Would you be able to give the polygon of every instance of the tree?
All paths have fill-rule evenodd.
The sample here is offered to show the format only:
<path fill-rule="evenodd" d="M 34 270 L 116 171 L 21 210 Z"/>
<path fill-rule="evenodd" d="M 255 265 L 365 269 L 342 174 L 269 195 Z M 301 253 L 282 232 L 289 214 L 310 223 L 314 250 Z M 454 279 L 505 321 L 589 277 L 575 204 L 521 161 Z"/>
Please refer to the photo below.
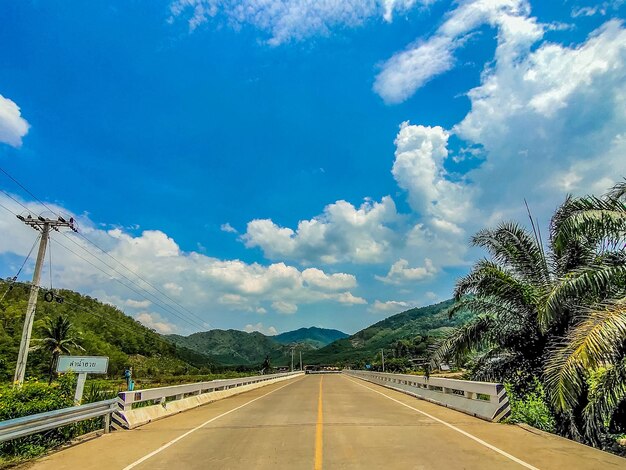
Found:
<path fill-rule="evenodd" d="M 61 315 L 56 317 L 47 319 L 40 330 L 41 338 L 33 340 L 37 344 L 32 348 L 46 351 L 51 354 L 51 359 L 49 369 L 49 384 L 52 382 L 55 372 L 56 365 L 60 354 L 69 354 L 72 349 L 85 350 L 78 344 L 79 338 L 72 329 L 72 325 L 68 318 Z"/>
<path fill-rule="evenodd" d="M 455 292 L 456 303 L 450 310 L 451 315 L 461 310 L 468 310 L 476 314 L 473 319 L 441 341 L 431 357 L 433 366 L 448 359 L 463 361 L 472 353 L 475 357 L 475 378 L 530 382 L 533 377 L 542 378 L 551 407 L 560 419 L 563 431 L 571 437 L 597 442 L 597 434 L 626 395 L 626 370 L 623 365 L 626 351 L 626 206 L 623 200 L 626 195 L 626 182 L 621 182 L 603 197 L 568 198 L 556 211 L 551 221 L 548 242 L 545 249 L 537 226 L 531 217 L 532 232 L 515 223 L 502 223 L 494 230 L 483 230 L 473 237 L 472 244 L 487 249 L 491 257 L 478 262 L 469 274 L 457 281 Z M 594 373 L 611 391 L 588 390 L 589 378 Z"/>
<path fill-rule="evenodd" d="M 579 404 L 587 386 L 589 376 L 595 376 L 583 410 L 585 436 L 595 444 L 599 444 L 614 412 L 624 403 L 626 392 L 626 180 L 614 186 L 604 197 L 589 196 L 571 200 L 553 236 L 555 248 L 559 252 L 574 243 L 587 248 L 591 253 L 589 265 L 575 271 L 556 288 L 552 291 L 546 303 L 544 323 L 558 321 L 563 305 L 571 304 L 572 299 L 586 299 L 585 303 L 574 308 L 575 313 L 565 334 L 556 344 L 547 362 L 545 372 L 547 389 L 553 405 L 558 411 L 569 412 Z"/>
<path fill-rule="evenodd" d="M 271 365 L 269 355 L 266 355 L 266 356 L 262 364 L 262 374 L 268 373 L 270 371 L 271 367 Z"/>

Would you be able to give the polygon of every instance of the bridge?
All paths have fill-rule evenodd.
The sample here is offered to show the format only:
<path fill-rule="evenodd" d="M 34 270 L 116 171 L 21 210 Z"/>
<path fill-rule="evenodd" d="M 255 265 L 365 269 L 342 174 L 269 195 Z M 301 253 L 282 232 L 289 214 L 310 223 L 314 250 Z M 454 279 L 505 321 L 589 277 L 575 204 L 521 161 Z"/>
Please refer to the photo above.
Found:
<path fill-rule="evenodd" d="M 439 384 L 412 376 L 355 372 L 335 374 L 293 374 L 245 386 L 237 394 L 205 404 L 193 402 L 204 395 L 237 391 L 237 386 L 223 382 L 222 386 L 207 392 L 200 385 L 193 389 L 177 389 L 179 402 L 196 403 L 189 410 L 154 419 L 150 418 L 152 412 L 132 407 L 138 401 L 152 399 L 161 392 L 163 402 L 145 409 L 173 408 L 162 392 L 153 391 L 151 396 L 138 393 L 123 395 L 121 407 L 126 409 L 126 427 L 132 428 L 100 435 L 47 456 L 29 465 L 33 470 L 92 469 L 247 469 L 464 469 L 626 469 L 625 459 L 528 427 L 495 423 L 502 411 L 503 396 L 496 393 L 490 396 L 472 387 L 485 385 L 455 381 Z"/>

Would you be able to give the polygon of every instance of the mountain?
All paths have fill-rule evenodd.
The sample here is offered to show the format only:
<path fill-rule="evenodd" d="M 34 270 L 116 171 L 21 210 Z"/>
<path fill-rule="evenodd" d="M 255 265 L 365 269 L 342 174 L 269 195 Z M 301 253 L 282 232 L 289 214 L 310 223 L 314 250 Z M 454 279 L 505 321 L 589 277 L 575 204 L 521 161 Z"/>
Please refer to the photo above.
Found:
<path fill-rule="evenodd" d="M 450 319 L 445 311 L 453 304 L 453 299 L 425 307 L 411 309 L 389 317 L 370 326 L 346 338 L 338 340 L 318 350 L 310 352 L 306 357 L 306 364 L 345 364 L 367 362 L 372 361 L 381 348 L 392 349 L 399 340 L 408 340 L 414 343 L 412 347 L 419 352 L 425 354 L 429 341 L 446 333 L 452 327 L 456 327 L 469 319 L 469 313 L 460 313 Z"/>
<path fill-rule="evenodd" d="M 272 337 L 273 340 L 279 343 L 284 344 L 301 343 L 308 344 L 317 349 L 325 346 L 339 339 L 342 339 L 348 337 L 348 335 L 338 330 L 315 327 L 308 328 L 302 328 L 292 331 L 282 333 Z"/>
<path fill-rule="evenodd" d="M 284 358 L 287 347 L 258 332 L 249 333 L 233 329 L 225 330 L 216 329 L 210 331 L 194 333 L 188 336 L 173 335 L 166 335 L 167 339 L 176 345 L 209 355 L 221 363 L 227 365 L 248 365 L 261 364 L 268 354 L 273 360 Z"/>
<path fill-rule="evenodd" d="M 176 345 L 187 348 L 197 352 L 209 355 L 221 364 L 233 366 L 238 365 L 260 365 L 268 355 L 273 366 L 285 366 L 291 363 L 291 347 L 296 344 L 298 350 L 295 354 L 295 359 L 297 363 L 300 350 L 307 356 L 312 351 L 329 344 L 335 340 L 349 336 L 341 331 L 315 327 L 311 327 L 283 333 L 275 336 L 267 336 L 257 332 L 249 333 L 233 329 L 225 330 L 218 329 L 196 333 L 186 336 L 171 334 L 164 337 Z"/>
<path fill-rule="evenodd" d="M 61 315 L 65 316 L 70 320 L 73 330 L 79 335 L 79 343 L 85 350 L 74 352 L 83 355 L 101 355 L 109 357 L 108 376 L 122 377 L 126 367 L 132 366 L 136 377 L 204 372 L 218 367 L 215 360 L 204 354 L 182 347 L 178 347 L 165 340 L 160 334 L 148 328 L 111 305 L 101 303 L 96 299 L 67 290 L 54 290 L 55 296 L 64 299 L 62 303 L 44 301 L 45 290 L 39 292 L 31 345 L 36 345 L 36 339 L 40 337 L 40 329 L 46 320 Z M 0 380 L 10 380 L 13 376 L 24 320 L 30 288 L 30 284 L 22 283 L 11 284 L 0 279 L 0 298 L 6 291 L 6 295 L 0 303 Z M 50 355 L 42 351 L 31 351 L 28 357 L 27 376 L 44 376 L 48 371 Z"/>

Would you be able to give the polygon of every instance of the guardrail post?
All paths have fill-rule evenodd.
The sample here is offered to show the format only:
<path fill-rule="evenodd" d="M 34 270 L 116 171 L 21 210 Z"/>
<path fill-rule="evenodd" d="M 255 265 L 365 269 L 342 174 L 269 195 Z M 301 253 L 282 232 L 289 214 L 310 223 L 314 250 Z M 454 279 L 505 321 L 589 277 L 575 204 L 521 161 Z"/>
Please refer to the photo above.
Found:
<path fill-rule="evenodd" d="M 104 433 L 106 434 L 110 432 L 111 414 L 112 413 L 108 413 L 104 415 Z"/>

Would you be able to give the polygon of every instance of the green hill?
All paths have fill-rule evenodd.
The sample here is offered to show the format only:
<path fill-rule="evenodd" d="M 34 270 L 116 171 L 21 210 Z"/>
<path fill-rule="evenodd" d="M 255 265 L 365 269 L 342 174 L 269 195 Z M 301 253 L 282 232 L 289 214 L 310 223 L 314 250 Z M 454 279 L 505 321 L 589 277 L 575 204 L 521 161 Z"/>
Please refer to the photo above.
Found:
<path fill-rule="evenodd" d="M 269 337 L 257 332 L 249 333 L 232 329 L 226 330 L 215 329 L 210 331 L 194 333 L 188 336 L 172 335 L 166 335 L 167 339 L 177 346 L 182 346 L 201 353 L 209 354 L 219 362 L 226 365 L 250 365 L 261 364 L 267 354 L 273 359 L 273 363 L 285 355 L 286 348 Z"/>
<path fill-rule="evenodd" d="M 430 338 L 440 336 L 451 328 L 463 323 L 469 318 L 468 314 L 459 314 L 450 320 L 445 312 L 453 303 L 452 299 L 444 302 L 426 307 L 416 308 L 391 316 L 368 327 L 346 338 L 338 340 L 321 349 L 309 353 L 306 357 L 306 364 L 353 364 L 372 361 L 382 348 L 393 349 L 399 340 L 408 340 L 414 342 L 414 349 L 425 354 Z"/>
<path fill-rule="evenodd" d="M 348 337 L 348 335 L 338 330 L 315 327 L 308 328 L 301 328 L 293 331 L 282 333 L 272 337 L 273 340 L 282 344 L 303 343 L 308 344 L 317 349 L 325 346 L 339 339 Z"/>
<path fill-rule="evenodd" d="M 109 376 L 122 377 L 125 367 L 133 366 L 135 376 L 181 374 L 207 372 L 216 366 L 215 360 L 205 355 L 183 347 L 176 346 L 167 341 L 159 334 L 143 325 L 113 306 L 102 303 L 95 299 L 67 290 L 56 290 L 55 293 L 64 299 L 64 303 L 48 302 L 43 300 L 44 291 L 40 290 L 32 336 L 35 339 L 39 337 L 39 329 L 46 319 L 62 314 L 70 319 L 73 328 L 80 336 L 80 344 L 86 351 L 75 352 L 86 355 L 103 355 L 109 357 Z M 27 283 L 15 283 L 0 304 L 0 381 L 12 380 L 22 331 L 30 287 Z M 49 355 L 40 350 L 29 353 L 28 361 L 27 376 L 45 376 L 49 365 Z M 0 279 L 0 298 L 7 290 L 9 283 Z"/>
<path fill-rule="evenodd" d="M 312 351 L 328 344 L 338 338 L 347 337 L 345 333 L 335 330 L 312 327 L 283 333 L 275 336 L 267 336 L 257 332 L 249 333 L 233 329 L 225 330 L 218 329 L 195 333 L 188 336 L 175 335 L 173 334 L 164 336 L 174 344 L 202 353 L 209 355 L 221 364 L 233 366 L 238 365 L 252 366 L 261 364 L 267 355 L 274 366 L 285 366 L 291 363 L 291 347 L 296 346 L 298 350 L 307 355 Z M 299 355 L 297 351 L 295 358 L 296 363 Z"/>

